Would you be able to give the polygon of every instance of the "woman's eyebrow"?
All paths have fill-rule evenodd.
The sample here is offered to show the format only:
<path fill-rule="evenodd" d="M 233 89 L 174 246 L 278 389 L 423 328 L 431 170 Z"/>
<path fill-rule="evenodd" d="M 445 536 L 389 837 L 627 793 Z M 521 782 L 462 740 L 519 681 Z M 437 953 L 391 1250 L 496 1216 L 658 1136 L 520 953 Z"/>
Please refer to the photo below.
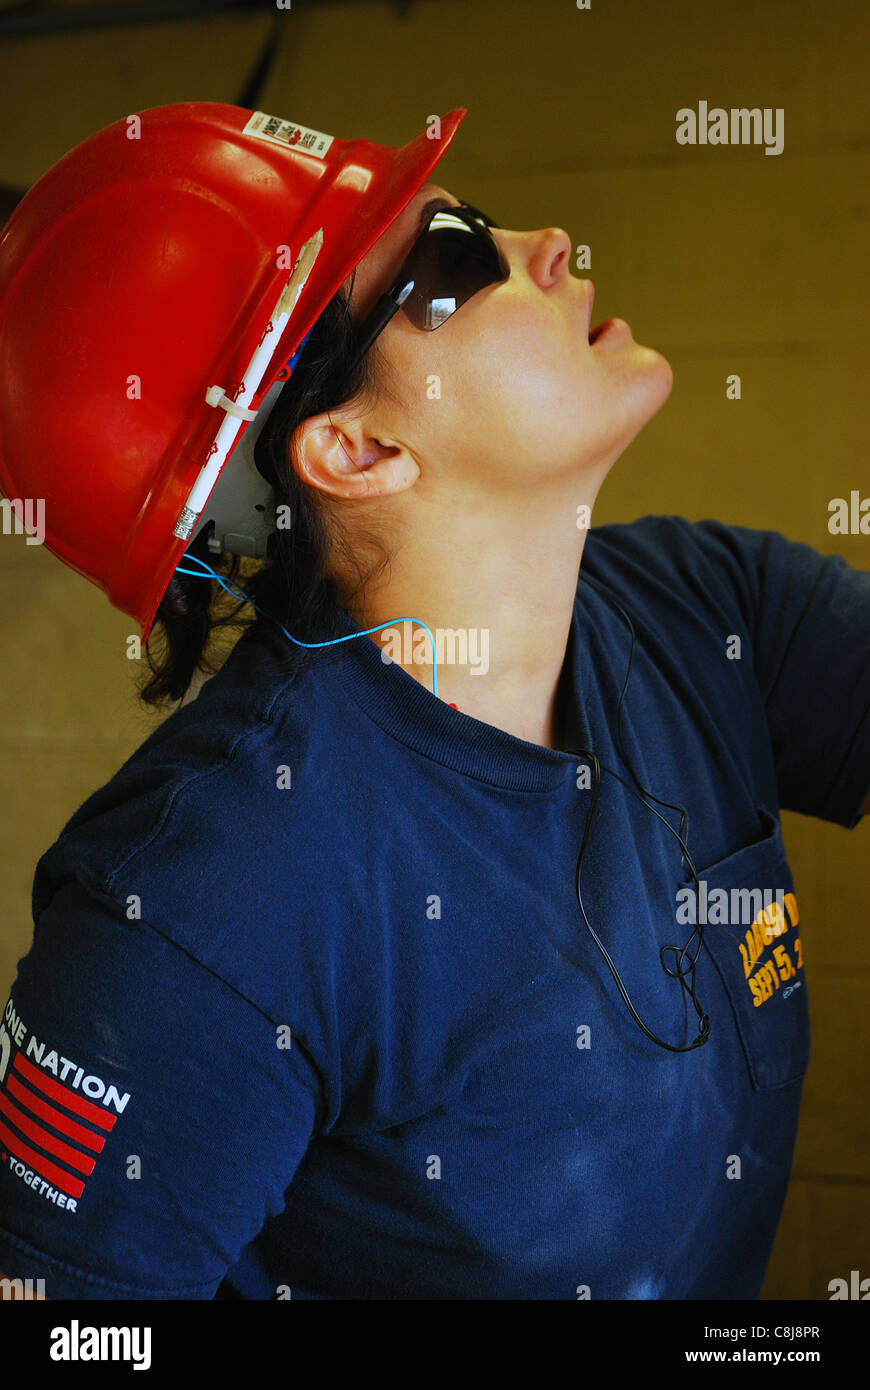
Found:
<path fill-rule="evenodd" d="M 421 210 L 417 226 L 417 232 L 422 231 L 424 225 L 429 215 L 438 209 L 455 206 L 443 197 L 439 196 L 426 201 Z"/>

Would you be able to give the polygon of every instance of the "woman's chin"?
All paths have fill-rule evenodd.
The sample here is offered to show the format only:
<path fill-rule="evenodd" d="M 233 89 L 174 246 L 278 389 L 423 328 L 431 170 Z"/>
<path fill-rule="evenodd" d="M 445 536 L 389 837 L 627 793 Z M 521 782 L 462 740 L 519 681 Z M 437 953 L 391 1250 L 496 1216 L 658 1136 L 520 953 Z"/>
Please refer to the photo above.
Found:
<path fill-rule="evenodd" d="M 637 345 L 639 364 L 638 370 L 642 380 L 644 391 L 649 393 L 654 409 L 658 409 L 667 399 L 673 386 L 673 369 L 667 358 L 658 350 L 650 347 Z"/>

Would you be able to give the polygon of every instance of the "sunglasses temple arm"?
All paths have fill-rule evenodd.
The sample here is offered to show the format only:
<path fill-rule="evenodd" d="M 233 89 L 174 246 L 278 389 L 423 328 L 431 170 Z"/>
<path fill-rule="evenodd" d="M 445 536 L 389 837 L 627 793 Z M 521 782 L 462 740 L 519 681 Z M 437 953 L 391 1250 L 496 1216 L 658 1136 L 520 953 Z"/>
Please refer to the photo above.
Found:
<path fill-rule="evenodd" d="M 361 330 L 361 334 L 355 346 L 353 360 L 354 367 L 367 352 L 376 338 L 399 309 L 414 287 L 414 280 L 409 280 L 396 295 L 394 291 L 383 294 L 373 309 Z"/>

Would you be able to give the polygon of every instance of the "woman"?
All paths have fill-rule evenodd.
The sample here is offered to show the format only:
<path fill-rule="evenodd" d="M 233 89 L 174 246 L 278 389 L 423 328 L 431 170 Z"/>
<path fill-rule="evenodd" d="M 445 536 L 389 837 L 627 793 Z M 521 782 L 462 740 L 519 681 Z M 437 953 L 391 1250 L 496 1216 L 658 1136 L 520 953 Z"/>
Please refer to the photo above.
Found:
<path fill-rule="evenodd" d="M 151 702 L 187 692 L 216 614 L 209 556 L 259 553 L 256 510 L 271 485 L 268 562 L 246 584 L 258 613 L 220 670 L 79 810 L 36 867 L 33 947 L 21 964 L 4 1022 L 0 1267 L 44 1277 L 48 1297 L 306 1299 L 682 1299 L 758 1297 L 785 1193 L 810 1042 L 800 916 L 778 822 L 780 805 L 854 827 L 868 803 L 870 578 L 777 534 L 665 516 L 588 530 L 589 513 L 610 467 L 671 392 L 671 367 L 617 319 L 592 331 L 592 283 L 572 277 L 565 232 L 506 230 L 429 177 L 464 112 L 445 118 L 440 139 L 395 151 L 330 137 L 226 107 L 146 111 L 136 153 L 100 146 L 115 179 L 196 156 L 196 170 L 134 205 L 151 238 L 125 257 L 166 307 L 202 277 L 172 340 L 144 291 L 138 323 L 118 259 L 99 300 L 112 342 L 91 342 L 76 390 L 103 407 L 101 444 L 86 443 L 100 502 L 128 520 L 120 556 L 56 494 L 46 513 L 48 542 L 149 630 L 155 614 L 169 641 L 143 692 Z M 281 242 L 265 202 L 204 257 L 181 256 L 159 217 L 178 220 L 175 199 L 213 177 L 222 187 L 198 212 L 204 234 L 235 177 L 240 201 L 279 179 L 292 256 L 256 293 L 228 354 L 214 358 L 218 295 L 244 259 L 246 235 Z M 20 380 L 3 401 L 12 422 L 2 483 L 28 495 L 50 440 L 27 445 Z M 109 182 L 93 176 L 78 205 L 93 200 L 81 246 L 94 247 Z M 103 396 L 102 368 L 134 378 L 129 406 Z M 26 362 L 37 282 L 23 312 L 13 326 Z M 76 220 L 66 216 L 65 265 L 77 265 Z M 206 382 L 220 429 L 189 384 Z"/>

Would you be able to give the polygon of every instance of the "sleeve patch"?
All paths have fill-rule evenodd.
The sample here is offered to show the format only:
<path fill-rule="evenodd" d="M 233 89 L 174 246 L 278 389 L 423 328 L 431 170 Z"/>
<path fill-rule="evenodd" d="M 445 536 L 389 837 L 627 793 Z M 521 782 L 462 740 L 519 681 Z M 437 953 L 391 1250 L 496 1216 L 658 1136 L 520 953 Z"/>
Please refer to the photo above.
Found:
<path fill-rule="evenodd" d="M 29 1031 L 9 998 L 0 1027 L 0 1162 L 38 1194 L 59 1207 L 74 1212 L 112 1129 L 132 1098 L 129 1092 L 121 1093 L 115 1085 L 63 1055 Z"/>

